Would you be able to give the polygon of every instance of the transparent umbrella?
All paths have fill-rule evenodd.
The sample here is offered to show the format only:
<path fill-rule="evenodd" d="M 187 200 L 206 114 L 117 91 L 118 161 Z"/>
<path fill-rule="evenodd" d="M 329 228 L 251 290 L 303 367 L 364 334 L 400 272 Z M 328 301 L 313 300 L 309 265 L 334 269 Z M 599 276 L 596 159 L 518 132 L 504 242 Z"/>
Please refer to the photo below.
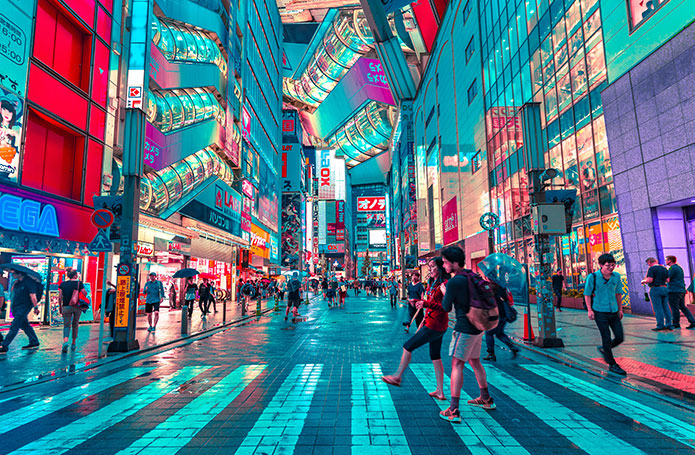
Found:
<path fill-rule="evenodd" d="M 529 303 L 528 296 L 528 285 L 526 268 L 514 258 L 502 253 L 493 253 L 478 264 L 479 269 L 491 280 L 502 286 L 511 292 L 514 299 L 514 303 L 525 305 Z"/>

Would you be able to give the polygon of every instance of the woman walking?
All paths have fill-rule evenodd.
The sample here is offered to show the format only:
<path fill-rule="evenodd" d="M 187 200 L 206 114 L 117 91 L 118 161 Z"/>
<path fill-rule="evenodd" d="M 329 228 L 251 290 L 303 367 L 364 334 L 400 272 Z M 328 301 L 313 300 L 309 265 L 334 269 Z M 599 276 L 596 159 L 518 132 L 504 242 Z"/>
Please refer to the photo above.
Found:
<path fill-rule="evenodd" d="M 420 280 L 420 273 L 416 271 L 411 274 L 411 283 L 408 284 L 407 293 L 408 291 L 408 299 L 409 321 L 402 323 L 405 327 L 405 332 L 408 333 L 414 317 L 415 318 L 416 326 L 419 327 L 423 319 L 423 316 L 421 312 L 417 312 L 415 305 L 416 302 L 422 300 L 422 297 L 425 291 L 424 287 Z"/>
<path fill-rule="evenodd" d="M 188 277 L 186 280 L 186 288 L 184 296 L 185 302 L 187 306 L 188 310 L 188 317 L 190 318 L 192 317 L 194 300 L 195 300 L 198 287 L 195 282 L 193 277 Z"/>
<path fill-rule="evenodd" d="M 482 360 L 492 361 L 496 361 L 495 348 L 495 337 L 508 346 L 512 353 L 512 357 L 516 357 L 519 350 L 504 331 L 505 326 L 509 319 L 506 311 L 506 307 L 511 304 L 509 293 L 504 287 L 488 279 L 489 284 L 495 295 L 499 313 L 499 319 L 497 327 L 491 330 L 485 332 L 485 338 L 488 355 Z"/>
<path fill-rule="evenodd" d="M 78 278 L 78 272 L 75 270 L 70 270 L 67 274 L 68 279 L 59 285 L 59 300 L 61 303 L 61 313 L 63 317 L 63 339 L 62 352 L 66 353 L 69 345 L 68 341 L 70 336 L 71 328 L 72 330 L 72 342 L 70 346 L 73 351 L 76 349 L 76 341 L 78 334 L 78 326 L 80 317 L 82 313 L 80 306 L 80 293 L 84 291 L 84 285 Z"/>
<path fill-rule="evenodd" d="M 443 390 L 443 364 L 441 358 L 441 349 L 443 336 L 448 327 L 448 313 L 444 311 L 441 305 L 444 296 L 442 289 L 448 280 L 449 276 L 443 268 L 443 260 L 439 257 L 434 257 L 428 263 L 430 279 L 424 300 L 416 301 L 417 311 L 422 311 L 423 307 L 427 309 L 424 321 L 424 327 L 419 328 L 413 336 L 404 343 L 402 356 L 398 370 L 395 374 L 382 377 L 383 381 L 391 385 L 400 386 L 403 374 L 411 360 L 412 351 L 425 344 L 429 344 L 430 356 L 435 371 L 436 383 L 436 390 L 428 394 L 439 400 L 446 400 Z"/>

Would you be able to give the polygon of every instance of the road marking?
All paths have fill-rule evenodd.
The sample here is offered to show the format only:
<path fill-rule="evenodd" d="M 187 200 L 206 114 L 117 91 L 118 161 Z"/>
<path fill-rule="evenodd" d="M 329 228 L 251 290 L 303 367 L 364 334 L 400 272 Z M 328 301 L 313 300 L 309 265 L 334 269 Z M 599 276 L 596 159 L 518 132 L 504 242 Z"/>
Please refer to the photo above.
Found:
<path fill-rule="evenodd" d="M 272 454 L 293 453 L 307 417 L 323 366 L 315 364 L 300 364 L 295 366 L 265 409 L 236 452 L 237 455 L 263 453 Z"/>
<path fill-rule="evenodd" d="M 76 402 L 134 378 L 144 373 L 151 371 L 155 367 L 140 367 L 138 368 L 131 368 L 94 381 L 87 382 L 82 385 L 34 403 L 3 415 L 3 424 L 0 428 L 0 434 L 5 433 L 71 405 Z"/>
<path fill-rule="evenodd" d="M 351 414 L 352 454 L 359 455 L 384 455 L 388 454 L 399 455 L 410 455 L 409 447 L 387 384 L 380 380 L 383 374 L 379 364 L 353 364 L 351 372 L 352 394 L 351 401 L 352 405 Z"/>
<path fill-rule="evenodd" d="M 135 391 L 87 415 L 60 428 L 53 432 L 18 449 L 11 453 L 18 454 L 46 454 L 57 455 L 66 452 L 141 410 L 163 396 L 173 391 L 178 387 L 211 367 L 184 367 L 171 374 L 167 375 L 156 381 L 147 384 Z"/>
<path fill-rule="evenodd" d="M 452 424 L 453 430 L 458 434 L 462 441 L 472 454 L 508 454 L 529 455 L 528 451 L 515 439 L 492 417 L 490 413 L 481 409 L 468 406 L 465 402 L 473 398 L 462 389 L 460 411 L 462 419 L 462 424 Z M 436 382 L 432 364 L 411 364 L 411 369 L 426 391 L 436 390 Z M 450 396 L 450 378 L 444 374 L 444 396 Z M 441 410 L 447 409 L 450 404 L 446 401 L 442 401 L 432 398 Z"/>
<path fill-rule="evenodd" d="M 633 454 L 643 454 L 644 452 L 622 440 L 582 416 L 550 398 L 528 385 L 490 365 L 485 365 L 488 380 L 491 385 L 502 391 L 513 400 L 530 412 L 542 419 L 552 428 L 580 448 L 590 454 L 603 455 L 607 453 L 618 453 L 622 455 Z"/>
<path fill-rule="evenodd" d="M 520 365 L 524 368 L 544 378 L 593 400 L 601 405 L 611 409 L 661 433 L 667 437 L 675 439 L 685 445 L 695 449 L 695 427 L 656 409 L 652 408 L 583 380 L 544 365 Z"/>
<path fill-rule="evenodd" d="M 165 450 L 172 455 L 191 441 L 209 422 L 234 401 L 245 388 L 265 369 L 267 365 L 245 365 L 236 369 L 203 393 L 127 448 L 121 451 L 118 455 L 133 454 L 158 454 Z"/>

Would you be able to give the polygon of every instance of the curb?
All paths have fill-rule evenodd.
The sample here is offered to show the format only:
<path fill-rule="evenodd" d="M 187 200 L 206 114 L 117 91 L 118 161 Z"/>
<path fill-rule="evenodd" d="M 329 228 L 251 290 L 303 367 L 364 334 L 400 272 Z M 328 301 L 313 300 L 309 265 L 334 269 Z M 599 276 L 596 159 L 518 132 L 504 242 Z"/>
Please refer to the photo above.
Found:
<path fill-rule="evenodd" d="M 259 317 L 254 314 L 236 320 L 227 322 L 221 325 L 210 328 L 194 334 L 185 335 L 173 340 L 168 341 L 161 344 L 117 355 L 109 356 L 99 359 L 95 357 L 80 363 L 71 365 L 67 367 L 33 376 L 22 381 L 0 386 L 0 393 L 16 390 L 32 385 L 49 382 L 55 379 L 67 377 L 82 372 L 90 371 L 95 368 L 113 363 L 117 361 L 137 356 L 143 354 L 151 355 L 152 352 L 158 350 L 168 350 L 177 347 L 186 345 L 199 339 L 203 339 L 233 327 L 248 320 Z M 261 317 L 274 312 L 274 302 L 272 306 L 262 311 Z"/>
<path fill-rule="evenodd" d="M 554 362 L 608 381 L 616 384 L 625 386 L 633 390 L 667 402 L 677 407 L 691 411 L 695 411 L 695 395 L 675 388 L 670 388 L 667 390 L 677 391 L 682 395 L 680 399 L 672 397 L 665 393 L 666 389 L 660 387 L 654 384 L 642 381 L 635 377 L 620 379 L 609 374 L 605 369 L 601 369 L 587 362 L 583 362 L 579 359 L 574 360 L 563 358 L 557 355 L 553 355 L 553 351 L 540 349 L 514 336 L 509 336 L 515 341 L 517 346 Z M 688 399 L 691 403 L 684 403 L 682 399 Z"/>

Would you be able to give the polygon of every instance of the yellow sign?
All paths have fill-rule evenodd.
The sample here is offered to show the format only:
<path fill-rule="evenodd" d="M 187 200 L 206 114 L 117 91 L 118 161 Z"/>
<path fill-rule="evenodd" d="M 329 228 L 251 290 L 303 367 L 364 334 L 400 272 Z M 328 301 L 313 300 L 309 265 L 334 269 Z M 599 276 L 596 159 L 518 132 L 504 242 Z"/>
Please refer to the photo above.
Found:
<path fill-rule="evenodd" d="M 115 327 L 123 328 L 124 327 L 128 327 L 129 309 L 129 297 L 131 276 L 118 276 L 117 283 L 115 311 Z"/>

